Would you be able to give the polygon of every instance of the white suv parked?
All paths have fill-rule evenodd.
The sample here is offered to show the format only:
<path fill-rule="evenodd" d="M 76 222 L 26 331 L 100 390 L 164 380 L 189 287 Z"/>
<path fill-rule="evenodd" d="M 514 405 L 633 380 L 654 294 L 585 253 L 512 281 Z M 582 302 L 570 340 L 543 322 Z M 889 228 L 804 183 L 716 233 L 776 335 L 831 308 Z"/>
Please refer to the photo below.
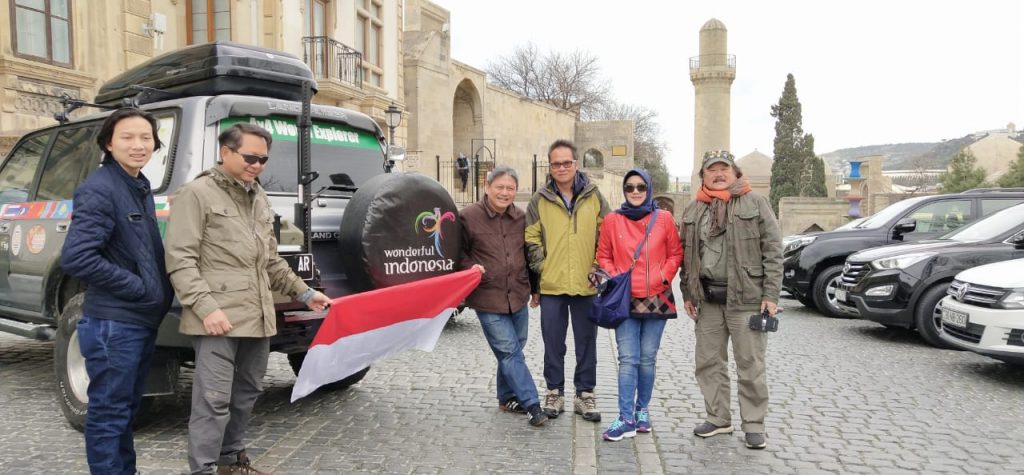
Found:
<path fill-rule="evenodd" d="M 948 290 L 948 296 L 943 299 L 941 305 L 942 339 L 954 346 L 1011 363 L 1024 365 L 1024 259 L 1015 259 L 972 268 L 958 274 Z"/>

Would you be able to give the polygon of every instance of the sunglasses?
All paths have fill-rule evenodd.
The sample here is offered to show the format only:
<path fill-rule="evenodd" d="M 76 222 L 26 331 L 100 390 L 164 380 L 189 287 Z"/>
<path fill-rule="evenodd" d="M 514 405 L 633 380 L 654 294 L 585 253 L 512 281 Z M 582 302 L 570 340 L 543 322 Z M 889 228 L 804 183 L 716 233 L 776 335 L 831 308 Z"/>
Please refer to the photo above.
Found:
<path fill-rule="evenodd" d="M 623 190 L 627 193 L 633 193 L 634 191 L 644 193 L 647 191 L 647 184 L 639 184 L 635 185 L 631 184 L 627 184 L 623 186 Z"/>
<path fill-rule="evenodd" d="M 567 160 L 569 161 L 553 162 L 549 162 L 550 169 L 569 168 L 576 162 L 573 160 Z"/>
<path fill-rule="evenodd" d="M 247 164 L 254 165 L 258 163 L 262 165 L 268 161 L 270 157 L 250 154 L 245 154 L 237 152 L 235 153 L 239 153 Z"/>

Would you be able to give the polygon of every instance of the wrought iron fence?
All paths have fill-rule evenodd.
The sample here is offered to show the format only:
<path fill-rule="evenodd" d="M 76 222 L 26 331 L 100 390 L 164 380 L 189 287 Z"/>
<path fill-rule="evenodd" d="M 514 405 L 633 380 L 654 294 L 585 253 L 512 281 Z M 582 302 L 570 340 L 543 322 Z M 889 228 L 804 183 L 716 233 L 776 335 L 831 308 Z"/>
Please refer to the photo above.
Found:
<path fill-rule="evenodd" d="M 316 36 L 312 37 L 303 37 L 304 55 L 303 59 L 313 72 L 316 79 L 330 79 L 349 84 L 361 89 L 363 80 L 362 57 L 361 53 L 342 43 L 325 36 Z"/>
<path fill-rule="evenodd" d="M 438 156 L 437 165 L 437 174 L 438 180 L 450 193 L 457 204 L 464 205 L 472 203 L 478 200 L 483 196 L 485 183 L 487 174 L 496 166 L 493 160 L 481 160 L 477 157 L 469 158 L 467 168 L 459 168 L 456 160 L 441 160 Z"/>

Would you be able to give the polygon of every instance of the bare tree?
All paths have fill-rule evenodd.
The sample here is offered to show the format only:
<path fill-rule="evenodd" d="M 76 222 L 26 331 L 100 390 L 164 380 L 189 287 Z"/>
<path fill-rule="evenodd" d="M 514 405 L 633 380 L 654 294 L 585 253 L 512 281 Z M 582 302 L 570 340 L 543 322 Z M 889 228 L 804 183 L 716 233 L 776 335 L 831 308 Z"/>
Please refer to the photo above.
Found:
<path fill-rule="evenodd" d="M 601 105 L 609 94 L 608 82 L 601 76 L 598 58 L 589 52 L 578 50 L 566 53 L 552 51 L 543 53 L 532 42 L 516 48 L 511 55 L 502 57 L 488 65 L 487 70 L 489 79 L 492 83 L 535 100 L 545 102 L 580 116 L 585 116 Z"/>

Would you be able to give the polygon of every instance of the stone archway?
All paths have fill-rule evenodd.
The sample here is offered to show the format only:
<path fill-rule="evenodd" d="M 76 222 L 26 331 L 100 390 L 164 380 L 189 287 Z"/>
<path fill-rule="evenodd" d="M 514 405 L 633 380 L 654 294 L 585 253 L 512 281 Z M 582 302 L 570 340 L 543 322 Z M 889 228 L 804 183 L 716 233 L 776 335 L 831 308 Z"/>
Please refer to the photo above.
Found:
<path fill-rule="evenodd" d="M 582 168 L 603 168 L 604 164 L 603 155 L 601 152 L 596 149 L 591 148 L 584 152 L 583 157 L 583 161 Z"/>
<path fill-rule="evenodd" d="M 461 152 L 472 159 L 472 138 L 482 138 L 483 132 L 482 115 L 483 117 L 480 95 L 478 90 L 471 80 L 465 79 L 456 88 L 453 100 L 453 154 L 457 157 Z"/>

